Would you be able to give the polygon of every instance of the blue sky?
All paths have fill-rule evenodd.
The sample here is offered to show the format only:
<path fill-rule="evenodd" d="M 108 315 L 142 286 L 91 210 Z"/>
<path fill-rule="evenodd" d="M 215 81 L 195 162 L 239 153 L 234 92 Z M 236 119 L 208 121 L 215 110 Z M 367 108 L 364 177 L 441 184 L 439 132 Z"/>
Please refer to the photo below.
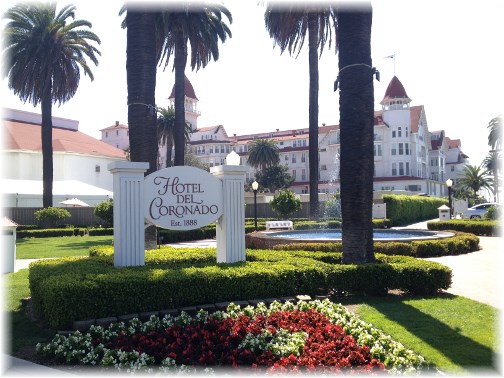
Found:
<path fill-rule="evenodd" d="M 492 118 L 502 113 L 504 76 L 502 68 L 502 16 L 504 12 L 504 1 L 486 0 L 477 3 L 448 1 L 413 1 L 382 0 L 373 2 L 372 59 L 381 74 L 381 82 L 375 81 L 375 109 L 378 110 L 386 88 L 394 74 L 393 60 L 384 57 L 396 52 L 396 74 L 404 86 L 414 105 L 425 105 L 429 130 L 434 131 L 444 129 L 449 137 L 462 140 L 463 149 L 470 157 L 471 164 L 479 165 L 488 151 L 486 126 Z M 266 32 L 263 19 L 264 7 L 253 0 L 223 2 L 233 14 L 233 22 L 230 26 L 233 37 L 220 46 L 220 57 L 217 62 L 211 61 L 206 68 L 194 72 L 188 67 L 185 72 L 193 85 L 199 100 L 198 109 L 202 114 L 198 122 L 199 128 L 222 124 L 229 134 L 245 134 L 280 129 L 305 128 L 308 124 L 308 62 L 307 45 L 296 59 L 285 53 L 281 55 Z M 121 17 L 117 15 L 123 2 L 114 0 L 100 2 L 76 0 L 76 17 L 93 23 L 92 30 L 102 39 L 100 65 L 93 69 L 95 79 L 92 83 L 88 77 L 82 77 L 80 87 L 75 97 L 60 107 L 54 106 L 52 115 L 79 120 L 79 130 L 97 138 L 101 137 L 99 130 L 118 122 L 127 123 L 126 52 L 126 31 L 120 28 Z M 325 50 L 320 61 L 319 124 L 339 124 L 339 96 L 333 89 L 333 83 L 337 76 L 338 62 L 333 46 Z M 165 107 L 174 82 L 171 62 L 166 71 L 159 67 L 156 91 L 156 105 Z M 7 88 L 7 80 L 2 81 L 2 106 L 29 111 L 40 111 L 39 107 L 21 103 Z M 4 0 L 0 6 L 2 13 L 16 2 Z M 59 7 L 70 3 L 59 1 Z"/>

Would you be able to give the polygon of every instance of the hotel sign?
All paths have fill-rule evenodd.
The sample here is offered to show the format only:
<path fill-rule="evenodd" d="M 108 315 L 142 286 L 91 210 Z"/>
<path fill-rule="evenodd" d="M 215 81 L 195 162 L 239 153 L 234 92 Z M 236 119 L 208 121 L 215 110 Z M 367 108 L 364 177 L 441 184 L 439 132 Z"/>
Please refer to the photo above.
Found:
<path fill-rule="evenodd" d="M 177 166 L 156 171 L 145 177 L 144 194 L 145 218 L 150 222 L 160 227 L 175 230 L 186 230 L 200 228 L 217 220 L 222 214 L 222 181 L 206 171 L 191 166 Z"/>

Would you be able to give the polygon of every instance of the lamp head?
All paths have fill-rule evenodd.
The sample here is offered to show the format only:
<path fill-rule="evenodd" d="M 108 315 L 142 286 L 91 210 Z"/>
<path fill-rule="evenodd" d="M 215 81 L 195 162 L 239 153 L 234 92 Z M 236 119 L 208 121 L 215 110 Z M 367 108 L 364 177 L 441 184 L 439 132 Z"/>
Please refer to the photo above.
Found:
<path fill-rule="evenodd" d="M 448 188 L 452 187 L 453 183 L 454 182 L 450 179 L 447 179 L 446 182 L 446 184 Z"/>
<path fill-rule="evenodd" d="M 258 189 L 259 184 L 257 183 L 259 182 L 255 181 L 251 184 L 253 191 L 257 191 Z"/>

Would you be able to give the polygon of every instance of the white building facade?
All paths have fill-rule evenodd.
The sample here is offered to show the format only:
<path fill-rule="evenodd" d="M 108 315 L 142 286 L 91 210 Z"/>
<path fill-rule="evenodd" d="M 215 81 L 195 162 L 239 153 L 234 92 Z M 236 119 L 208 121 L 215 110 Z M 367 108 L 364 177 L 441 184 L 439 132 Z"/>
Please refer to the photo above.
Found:
<path fill-rule="evenodd" d="M 449 177 L 455 182 L 469 158 L 463 153 L 460 139 L 449 139 L 443 130 L 433 132 L 429 131 L 425 109 L 423 105 L 411 106 L 411 101 L 398 77 L 394 76 L 388 86 L 380 105 L 382 109 L 375 111 L 374 138 L 374 172 L 373 187 L 375 192 L 387 192 L 417 194 L 441 197 L 447 195 L 446 181 Z M 271 132 L 229 136 L 222 125 L 198 128 L 197 119 L 200 114 L 197 110 L 198 99 L 190 82 L 186 77 L 185 90 L 186 121 L 190 123 L 193 130 L 189 143 L 192 151 L 201 161 L 211 166 L 223 165 L 227 154 L 231 151 L 235 151 L 241 156 L 241 165 L 247 165 L 248 144 L 255 139 L 261 138 L 275 140 L 280 152 L 280 163 L 287 165 L 289 173 L 295 178 L 290 189 L 299 194 L 307 194 L 309 189 L 309 166 L 308 155 L 309 141 L 308 128 L 284 130 L 277 129 Z M 340 125 L 323 125 L 319 127 L 318 147 L 319 155 L 319 182 L 318 189 L 320 193 L 331 193 L 339 190 Z M 247 173 L 247 181 L 254 181 L 255 170 L 250 166 Z M 174 99 L 173 90 L 170 99 Z"/>

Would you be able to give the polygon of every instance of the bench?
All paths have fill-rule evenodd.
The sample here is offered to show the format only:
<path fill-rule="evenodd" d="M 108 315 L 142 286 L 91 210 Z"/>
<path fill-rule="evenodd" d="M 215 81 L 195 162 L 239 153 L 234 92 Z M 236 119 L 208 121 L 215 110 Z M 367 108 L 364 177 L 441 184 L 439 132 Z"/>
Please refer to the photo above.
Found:
<path fill-rule="evenodd" d="M 292 230 L 293 228 L 293 222 L 291 221 L 266 221 L 266 230 L 277 229 L 285 229 Z"/>

